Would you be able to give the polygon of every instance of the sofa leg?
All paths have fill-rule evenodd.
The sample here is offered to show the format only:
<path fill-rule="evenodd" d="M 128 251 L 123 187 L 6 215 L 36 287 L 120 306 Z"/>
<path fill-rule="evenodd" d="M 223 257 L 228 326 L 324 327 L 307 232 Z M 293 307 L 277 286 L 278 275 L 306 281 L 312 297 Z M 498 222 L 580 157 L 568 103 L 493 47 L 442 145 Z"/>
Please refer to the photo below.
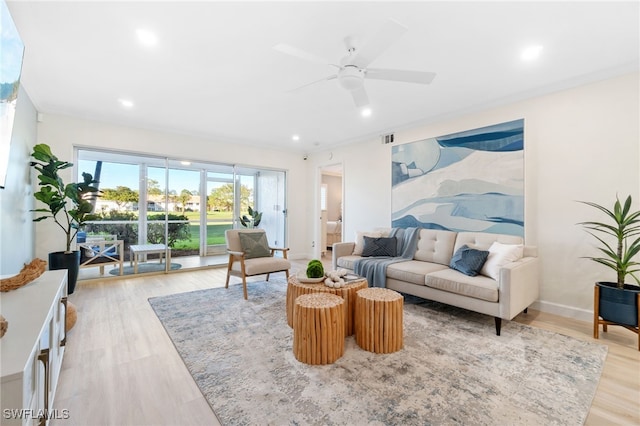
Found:
<path fill-rule="evenodd" d="M 494 317 L 495 322 L 496 334 L 498 336 L 500 336 L 501 326 L 501 318 L 498 317 Z"/>
<path fill-rule="evenodd" d="M 525 308 L 523 312 L 526 314 L 528 313 L 528 308 L 529 307 Z"/>

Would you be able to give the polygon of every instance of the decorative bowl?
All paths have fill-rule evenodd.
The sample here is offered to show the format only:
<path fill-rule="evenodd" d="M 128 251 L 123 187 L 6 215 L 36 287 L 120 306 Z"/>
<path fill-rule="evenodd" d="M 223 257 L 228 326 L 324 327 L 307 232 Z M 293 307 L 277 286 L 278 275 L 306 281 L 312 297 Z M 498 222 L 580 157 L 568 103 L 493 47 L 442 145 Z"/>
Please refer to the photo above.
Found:
<path fill-rule="evenodd" d="M 299 282 L 304 283 L 320 283 L 324 282 L 325 278 L 323 275 L 323 277 L 315 278 L 309 278 L 306 276 L 306 272 L 299 272 L 296 276 Z"/>

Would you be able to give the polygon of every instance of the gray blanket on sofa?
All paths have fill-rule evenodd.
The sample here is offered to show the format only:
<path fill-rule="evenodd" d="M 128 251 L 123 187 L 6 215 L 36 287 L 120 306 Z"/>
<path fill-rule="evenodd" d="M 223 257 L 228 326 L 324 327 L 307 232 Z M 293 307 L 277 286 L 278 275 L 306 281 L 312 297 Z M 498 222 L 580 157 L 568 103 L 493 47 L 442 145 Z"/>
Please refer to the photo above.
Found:
<path fill-rule="evenodd" d="M 370 287 L 386 287 L 386 270 L 389 265 L 413 259 L 416 250 L 419 233 L 419 228 L 393 228 L 388 236 L 397 238 L 397 252 L 400 256 L 392 257 L 367 257 L 359 259 L 354 262 L 354 273 L 367 279 Z"/>

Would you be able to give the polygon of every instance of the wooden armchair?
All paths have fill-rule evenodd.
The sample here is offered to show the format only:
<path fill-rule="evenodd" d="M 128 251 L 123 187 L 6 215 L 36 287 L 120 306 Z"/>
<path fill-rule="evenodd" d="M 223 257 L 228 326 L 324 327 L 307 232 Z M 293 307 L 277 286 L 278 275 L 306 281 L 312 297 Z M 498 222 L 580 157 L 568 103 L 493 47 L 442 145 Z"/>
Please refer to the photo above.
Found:
<path fill-rule="evenodd" d="M 227 274 L 225 288 L 228 288 L 230 276 L 233 275 L 242 278 L 244 299 L 248 299 L 247 290 L 246 277 L 266 274 L 267 282 L 271 273 L 280 272 L 285 272 L 288 280 L 291 265 L 287 258 L 288 248 L 277 248 L 269 246 L 267 240 L 265 231 L 261 229 L 253 229 L 241 230 L 234 229 L 225 231 L 225 236 L 229 257 Z M 282 252 L 283 257 L 275 257 L 276 250 Z"/>

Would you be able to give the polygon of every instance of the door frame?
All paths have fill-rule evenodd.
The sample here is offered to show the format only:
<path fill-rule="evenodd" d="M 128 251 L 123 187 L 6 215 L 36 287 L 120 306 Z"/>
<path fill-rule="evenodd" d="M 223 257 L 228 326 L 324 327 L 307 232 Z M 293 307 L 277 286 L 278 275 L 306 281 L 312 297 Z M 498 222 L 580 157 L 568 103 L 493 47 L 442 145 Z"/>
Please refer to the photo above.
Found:
<path fill-rule="evenodd" d="M 341 177 L 342 218 L 343 228 L 344 231 L 345 215 L 345 204 L 345 167 L 343 161 L 338 161 L 330 163 L 324 164 L 317 167 L 316 180 L 316 192 L 315 201 L 314 240 L 316 243 L 313 252 L 314 258 L 321 259 L 323 252 L 327 251 L 326 247 L 322 247 L 323 235 L 321 200 L 321 190 L 323 183 L 322 179 L 323 175 L 335 175 Z M 330 171 L 336 171 L 333 173 Z"/>

